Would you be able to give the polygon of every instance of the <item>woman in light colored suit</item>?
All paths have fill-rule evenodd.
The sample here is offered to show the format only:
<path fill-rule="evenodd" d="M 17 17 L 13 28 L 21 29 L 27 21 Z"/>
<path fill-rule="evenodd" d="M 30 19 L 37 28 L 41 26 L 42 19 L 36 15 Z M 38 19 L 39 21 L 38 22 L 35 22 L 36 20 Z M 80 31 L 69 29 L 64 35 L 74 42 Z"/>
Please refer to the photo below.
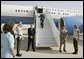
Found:
<path fill-rule="evenodd" d="M 14 47 L 14 37 L 13 36 L 10 32 L 12 29 L 13 27 L 9 24 L 11 23 L 6 23 L 3 27 L 3 33 L 1 33 L 1 58 L 14 58 L 16 53 Z"/>

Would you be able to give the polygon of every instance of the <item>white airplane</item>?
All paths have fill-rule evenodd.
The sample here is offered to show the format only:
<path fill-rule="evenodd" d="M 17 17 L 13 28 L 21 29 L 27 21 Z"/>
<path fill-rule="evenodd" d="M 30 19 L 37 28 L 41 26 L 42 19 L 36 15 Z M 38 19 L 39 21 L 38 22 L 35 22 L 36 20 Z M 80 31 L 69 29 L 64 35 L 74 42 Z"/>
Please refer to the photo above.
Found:
<path fill-rule="evenodd" d="M 63 9 L 55 8 L 43 7 L 37 6 L 37 10 L 35 10 L 35 7 L 34 6 L 30 6 L 16 5 L 1 5 L 1 24 L 11 21 L 16 23 L 16 24 L 20 22 L 20 21 L 25 25 L 22 27 L 26 28 L 26 31 L 23 32 L 27 34 L 27 30 L 29 26 L 29 24 L 35 23 L 34 22 L 34 10 L 37 11 L 36 13 L 38 14 L 42 13 L 46 14 L 46 12 L 48 16 L 48 14 L 53 18 L 50 20 L 54 20 L 56 25 L 58 24 L 58 19 L 63 18 L 63 24 L 65 24 L 68 30 L 68 33 L 71 34 L 72 34 L 73 30 L 73 25 L 77 24 L 80 28 L 81 32 L 83 32 L 83 10 L 77 10 Z M 82 16 L 82 18 L 80 17 L 78 16 Z M 44 42 L 43 40 L 42 44 Z M 53 30 L 56 32 L 54 29 Z M 55 33 L 54 35 L 56 35 Z M 53 45 L 52 43 L 51 45 Z"/>
<path fill-rule="evenodd" d="M 33 19 L 34 6 L 23 6 L 23 5 L 5 5 L 5 4 L 3 4 L 1 5 L 1 23 L 4 23 L 9 21 L 14 21 L 15 23 L 17 23 L 21 21 L 23 22 L 23 24 L 30 24 L 33 23 L 33 21 L 34 19 Z M 43 9 L 43 13 L 45 13 L 47 10 L 49 14 L 51 15 L 52 18 L 54 19 L 61 18 L 61 17 L 70 17 L 70 16 L 82 16 L 82 18 L 83 18 L 83 10 L 70 10 L 70 9 L 59 9 L 59 8 L 40 7 L 40 6 L 37 6 L 38 9 L 42 8 Z M 69 24 L 71 20 L 69 20 Z M 80 20 L 76 22 L 80 22 Z M 82 22 L 83 22 L 83 19 L 82 19 Z M 78 23 L 79 25 L 82 25 Z M 73 21 L 73 20 L 72 21 Z M 74 22 L 73 22 L 74 23 Z M 67 25 L 67 24 L 66 25 Z"/>

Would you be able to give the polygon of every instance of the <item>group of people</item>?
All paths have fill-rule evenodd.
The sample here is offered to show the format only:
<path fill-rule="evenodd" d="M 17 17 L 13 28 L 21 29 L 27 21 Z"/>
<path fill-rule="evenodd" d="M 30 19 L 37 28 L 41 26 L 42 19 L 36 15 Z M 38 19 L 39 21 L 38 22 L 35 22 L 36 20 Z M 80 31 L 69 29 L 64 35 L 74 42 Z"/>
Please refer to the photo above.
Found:
<path fill-rule="evenodd" d="M 22 27 L 22 22 L 20 22 L 16 27 L 17 34 L 17 38 L 15 38 L 15 35 L 13 31 L 14 23 L 8 23 L 4 24 L 3 29 L 3 31 L 1 31 L 1 58 L 14 58 L 16 56 L 20 56 L 23 54 L 20 54 L 20 51 L 21 41 L 23 37 L 21 36 L 23 36 Z M 30 28 L 28 28 L 28 46 L 26 51 L 29 51 L 30 47 L 31 43 L 32 44 L 32 48 L 35 53 L 35 28 L 33 27 L 33 23 L 32 25 L 31 23 Z M 68 35 L 66 28 L 66 27 L 64 24 L 60 29 L 60 43 L 59 52 L 62 52 L 61 48 L 64 43 L 63 51 L 66 52 L 66 42 Z M 73 40 L 74 50 L 73 54 L 77 54 L 78 52 L 78 46 L 79 34 L 80 32 L 77 25 L 74 25 L 73 32 Z M 15 44 L 15 39 L 17 39 L 17 49 L 15 49 L 15 45 L 14 42 Z"/>
<path fill-rule="evenodd" d="M 15 24 L 12 22 L 7 22 L 9 23 L 5 23 L 3 27 L 3 31 L 1 31 L 1 58 L 15 58 L 15 56 L 19 56 L 19 58 L 22 54 L 20 52 L 21 45 L 21 41 L 23 38 L 22 24 L 22 23 L 21 21 L 18 25 L 17 23 L 16 30 L 17 34 L 17 38 L 15 36 L 15 32 L 14 34 L 13 28 Z M 28 30 L 28 44 L 27 51 L 29 51 L 30 45 L 32 42 L 32 48 L 35 53 L 35 44 L 34 39 L 35 41 L 34 37 L 35 33 L 35 28 L 33 28 L 33 24 L 31 24 L 29 29 Z M 17 39 L 17 49 L 15 47 L 15 39 Z"/>
<path fill-rule="evenodd" d="M 61 25 L 60 28 L 60 43 L 59 52 L 62 52 L 61 48 L 63 44 L 64 45 L 63 50 L 65 53 L 66 51 L 66 41 L 68 37 L 68 35 L 67 30 L 65 25 Z M 71 54 L 77 54 L 78 52 L 78 45 L 79 35 L 80 31 L 77 25 L 74 25 L 73 32 L 73 40 L 74 52 Z"/>

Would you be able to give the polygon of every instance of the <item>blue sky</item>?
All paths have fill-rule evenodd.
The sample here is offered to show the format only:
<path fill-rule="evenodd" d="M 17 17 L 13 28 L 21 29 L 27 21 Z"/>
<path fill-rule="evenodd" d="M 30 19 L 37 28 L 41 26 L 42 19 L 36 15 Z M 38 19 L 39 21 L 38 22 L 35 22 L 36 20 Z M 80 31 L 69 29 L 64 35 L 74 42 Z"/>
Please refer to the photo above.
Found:
<path fill-rule="evenodd" d="M 1 1 L 1 4 L 5 4 L 14 5 L 27 5 L 36 6 L 34 5 L 41 6 L 50 7 L 59 8 L 63 8 L 68 9 L 66 8 L 71 9 L 83 9 L 83 1 Z"/>

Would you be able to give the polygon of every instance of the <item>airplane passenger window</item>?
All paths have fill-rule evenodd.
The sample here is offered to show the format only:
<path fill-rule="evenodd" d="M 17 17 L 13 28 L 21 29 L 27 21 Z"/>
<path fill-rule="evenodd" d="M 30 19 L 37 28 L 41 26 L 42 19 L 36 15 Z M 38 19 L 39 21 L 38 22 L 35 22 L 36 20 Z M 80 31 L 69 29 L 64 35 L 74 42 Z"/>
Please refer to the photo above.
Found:
<path fill-rule="evenodd" d="M 64 16 L 64 13 L 63 14 Z"/>
<path fill-rule="evenodd" d="M 25 13 L 25 10 L 24 11 Z"/>
<path fill-rule="evenodd" d="M 28 10 L 25 11 L 28 12 Z"/>
<path fill-rule="evenodd" d="M 65 14 L 66 16 L 66 13 Z"/>
<path fill-rule="evenodd" d="M 18 11 L 16 10 L 15 10 L 16 12 Z"/>
<path fill-rule="evenodd" d="M 22 10 L 21 11 L 22 13 Z"/>
<path fill-rule="evenodd" d="M 59 15 L 61 14 L 59 13 L 58 13 Z"/>
<path fill-rule="evenodd" d="M 20 10 L 17 11 L 20 12 Z"/>

